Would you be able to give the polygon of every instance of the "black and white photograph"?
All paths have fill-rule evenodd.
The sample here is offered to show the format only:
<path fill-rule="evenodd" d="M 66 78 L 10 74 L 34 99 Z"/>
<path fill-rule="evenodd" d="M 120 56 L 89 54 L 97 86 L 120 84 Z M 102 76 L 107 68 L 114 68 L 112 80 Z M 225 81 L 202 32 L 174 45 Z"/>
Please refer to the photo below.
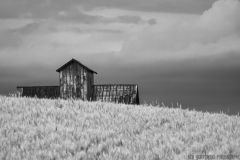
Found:
<path fill-rule="evenodd" d="M 7 160 L 137 160 L 240 160 L 240 154 L 240 0 L 0 0 L 0 159 Z"/>

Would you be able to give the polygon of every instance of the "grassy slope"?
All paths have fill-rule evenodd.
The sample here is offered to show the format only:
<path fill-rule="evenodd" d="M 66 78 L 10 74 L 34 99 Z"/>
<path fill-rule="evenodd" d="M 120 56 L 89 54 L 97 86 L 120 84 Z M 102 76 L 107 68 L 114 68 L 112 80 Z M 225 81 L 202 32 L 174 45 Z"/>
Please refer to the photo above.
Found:
<path fill-rule="evenodd" d="M 136 106 L 96 102 L 54 100 L 27 98 L 11 98 L 0 96 L 0 159 L 69 159 L 155 159 L 186 159 L 187 154 L 212 154 L 216 155 L 223 154 L 229 154 L 240 155 L 240 117 L 236 116 L 229 116 L 222 114 L 213 114 L 177 109 L 172 109 L 160 107 L 142 106 Z"/>

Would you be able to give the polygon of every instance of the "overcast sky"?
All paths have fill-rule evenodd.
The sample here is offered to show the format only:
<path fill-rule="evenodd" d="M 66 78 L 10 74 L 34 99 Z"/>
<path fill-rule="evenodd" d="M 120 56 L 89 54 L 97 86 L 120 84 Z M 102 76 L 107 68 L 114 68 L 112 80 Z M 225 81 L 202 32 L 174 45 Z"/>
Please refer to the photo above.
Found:
<path fill-rule="evenodd" d="M 25 85 L 59 85 L 59 76 L 56 70 L 71 59 L 75 58 L 99 74 L 95 76 L 95 84 L 139 84 L 140 101 L 149 103 L 156 100 L 170 107 L 176 107 L 178 102 L 183 108 L 187 108 L 206 111 L 226 111 L 230 109 L 231 115 L 240 112 L 240 2 L 235 0 L 130 0 L 33 0 L 0 0 L 0 95 L 16 92 L 16 86 Z"/>

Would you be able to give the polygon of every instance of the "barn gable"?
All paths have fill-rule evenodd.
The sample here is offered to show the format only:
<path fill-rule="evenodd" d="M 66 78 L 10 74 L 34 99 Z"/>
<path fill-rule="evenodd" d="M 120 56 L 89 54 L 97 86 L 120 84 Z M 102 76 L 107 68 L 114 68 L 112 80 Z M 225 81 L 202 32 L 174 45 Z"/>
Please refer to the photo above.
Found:
<path fill-rule="evenodd" d="M 73 59 L 71 60 L 62 66 L 58 69 L 55 71 L 59 72 L 63 69 L 69 65 L 74 62 L 80 65 L 90 72 L 92 72 L 96 74 L 98 73 L 90 69 L 86 66 L 84 65 L 80 62 L 74 59 Z"/>

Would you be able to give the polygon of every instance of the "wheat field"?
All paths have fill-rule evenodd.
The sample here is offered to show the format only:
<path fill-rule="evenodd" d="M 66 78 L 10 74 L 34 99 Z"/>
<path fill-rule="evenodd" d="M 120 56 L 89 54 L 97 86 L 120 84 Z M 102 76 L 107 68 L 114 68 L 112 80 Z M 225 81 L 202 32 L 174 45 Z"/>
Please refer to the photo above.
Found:
<path fill-rule="evenodd" d="M 218 155 L 232 155 L 234 159 L 238 159 L 240 154 L 240 116 L 229 116 L 222 113 L 216 114 L 185 110 L 178 108 L 170 108 L 157 106 L 143 105 L 130 105 L 96 102 L 87 102 L 72 100 L 55 100 L 31 98 L 23 98 L 0 96 L 0 159 L 39 159 L 56 160 L 61 159 L 92 160 L 96 159 L 105 160 L 172 160 L 180 160 L 189 159 L 191 154 L 195 158 L 201 159 L 200 155 L 214 155 L 216 160 Z"/>

